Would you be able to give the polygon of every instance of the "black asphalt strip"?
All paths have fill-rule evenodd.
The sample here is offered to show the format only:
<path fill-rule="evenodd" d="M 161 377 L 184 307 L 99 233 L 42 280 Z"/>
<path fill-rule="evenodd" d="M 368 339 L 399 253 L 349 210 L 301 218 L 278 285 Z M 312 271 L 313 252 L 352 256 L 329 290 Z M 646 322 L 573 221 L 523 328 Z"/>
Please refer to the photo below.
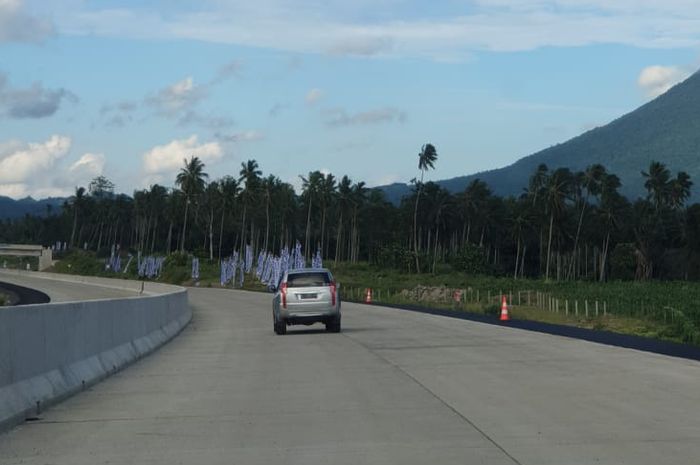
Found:
<path fill-rule="evenodd" d="M 49 296 L 43 292 L 17 285 L 3 282 L 0 282 L 0 290 L 6 290 L 9 294 L 17 296 L 17 301 L 12 303 L 14 305 L 18 305 L 41 304 L 50 302 Z"/>

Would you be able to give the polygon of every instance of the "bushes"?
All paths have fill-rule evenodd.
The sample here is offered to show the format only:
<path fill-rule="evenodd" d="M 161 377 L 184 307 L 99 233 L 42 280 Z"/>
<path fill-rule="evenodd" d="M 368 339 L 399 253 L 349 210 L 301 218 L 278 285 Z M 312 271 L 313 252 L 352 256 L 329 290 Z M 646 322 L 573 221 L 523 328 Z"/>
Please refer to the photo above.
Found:
<path fill-rule="evenodd" d="M 374 264 L 383 268 L 389 268 L 407 272 L 411 272 L 415 265 L 415 254 L 410 250 L 397 244 L 393 244 L 391 245 L 382 247 L 378 250 Z"/>
<path fill-rule="evenodd" d="M 453 259 L 453 266 L 456 270 L 464 272 L 471 275 L 484 274 L 488 273 L 490 270 L 486 257 L 482 248 L 476 246 L 471 244 L 468 244 L 460 250 Z"/>
<path fill-rule="evenodd" d="M 611 274 L 611 278 L 619 280 L 634 280 L 637 263 L 635 253 L 635 246 L 630 243 L 623 243 L 616 246 L 610 258 Z"/>

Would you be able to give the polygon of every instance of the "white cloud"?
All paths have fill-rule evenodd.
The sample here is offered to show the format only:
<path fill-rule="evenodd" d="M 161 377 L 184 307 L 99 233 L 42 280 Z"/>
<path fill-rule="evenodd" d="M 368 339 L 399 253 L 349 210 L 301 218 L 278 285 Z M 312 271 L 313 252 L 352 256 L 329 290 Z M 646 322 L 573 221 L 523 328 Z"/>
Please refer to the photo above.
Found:
<path fill-rule="evenodd" d="M 159 114 L 169 117 L 177 117 L 184 113 L 191 111 L 194 106 L 206 97 L 206 89 L 201 86 L 195 85 L 191 76 L 184 79 L 162 89 L 155 94 L 146 99 L 146 103 L 154 107 Z"/>
<path fill-rule="evenodd" d="M 18 141 L 12 141 L 0 143 L 0 195 L 18 198 L 29 196 L 40 198 L 45 197 L 66 195 L 70 193 L 72 184 L 62 167 L 62 163 L 69 152 L 72 144 L 70 137 L 55 135 L 43 142 L 31 143 L 25 143 Z"/>
<path fill-rule="evenodd" d="M 472 58 L 474 51 L 520 51 L 549 46 L 563 47 L 596 44 L 618 44 L 652 48 L 697 47 L 700 43 L 700 10 L 696 0 L 551 0 L 476 0 L 468 2 L 438 2 L 429 14 L 418 14 L 417 1 L 378 0 L 374 1 L 319 0 L 273 0 L 251 4 L 248 0 L 212 1 L 202 0 L 195 11 L 145 9 L 102 9 L 85 6 L 82 10 L 64 11 L 56 7 L 53 12 L 62 32 L 69 34 L 89 34 L 134 38 L 189 39 L 307 53 L 327 53 L 347 55 L 417 57 L 455 61 Z"/>
<path fill-rule="evenodd" d="M 193 135 L 186 139 L 174 140 L 164 145 L 154 147 L 143 155 L 143 169 L 149 179 L 162 179 L 162 177 L 153 177 L 153 175 L 160 175 L 173 174 L 183 166 L 183 160 L 191 158 L 193 156 L 199 157 L 205 164 L 213 163 L 223 158 L 223 150 L 219 142 L 199 143 L 197 135 Z"/>
<path fill-rule="evenodd" d="M 0 184 L 5 184 L 22 183 L 30 181 L 33 176 L 40 176 L 42 172 L 51 170 L 57 162 L 67 154 L 71 145 L 71 139 L 65 136 L 53 135 L 46 141 L 42 143 L 30 143 L 23 147 L 15 151 L 0 156 Z"/>
<path fill-rule="evenodd" d="M 648 97 L 654 98 L 666 92 L 672 87 L 687 78 L 691 73 L 691 71 L 680 67 L 672 66 L 662 66 L 657 65 L 644 68 L 640 73 L 638 80 L 638 84 Z"/>
<path fill-rule="evenodd" d="M 314 105 L 320 101 L 324 96 L 324 92 L 320 89 L 316 88 L 313 88 L 306 94 L 305 99 L 306 103 L 310 105 Z"/>
<path fill-rule="evenodd" d="M 106 161 L 105 155 L 101 154 L 86 153 L 81 158 L 71 165 L 69 171 L 74 174 L 82 177 L 86 180 L 89 180 L 95 177 L 103 174 L 104 168 Z"/>
<path fill-rule="evenodd" d="M 0 0 L 0 43 L 5 42 L 40 42 L 55 32 L 52 23 L 46 19 L 34 16 L 26 12 L 24 8 L 24 2 L 21 0 Z"/>

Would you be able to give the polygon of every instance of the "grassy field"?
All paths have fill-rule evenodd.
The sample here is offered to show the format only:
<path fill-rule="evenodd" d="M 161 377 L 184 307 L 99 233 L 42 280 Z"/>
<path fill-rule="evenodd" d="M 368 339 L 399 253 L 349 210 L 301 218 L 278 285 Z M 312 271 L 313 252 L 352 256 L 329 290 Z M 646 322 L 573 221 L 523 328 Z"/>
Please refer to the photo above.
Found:
<path fill-rule="evenodd" d="M 495 315 L 499 312 L 501 295 L 507 295 L 512 317 L 595 329 L 599 329 L 700 345 L 700 283 L 692 282 L 546 282 L 542 280 L 517 280 L 487 276 L 470 276 L 444 268 L 436 274 L 415 275 L 380 269 L 366 264 L 325 264 L 330 267 L 341 287 L 344 300 L 363 300 L 366 288 L 372 288 L 375 303 L 412 304 Z M 220 287 L 220 270 L 217 262 L 200 259 L 200 278 L 197 284 L 191 278 L 191 258 L 174 254 L 166 262 L 159 281 L 177 284 L 205 287 Z M 97 260 L 93 254 L 79 252 L 65 256 L 53 269 L 58 272 L 138 279 L 135 260 L 124 274 L 104 270 L 104 260 Z M 262 291 L 267 289 L 252 276 L 246 276 L 244 289 Z M 454 290 L 462 290 L 459 302 L 454 301 Z"/>

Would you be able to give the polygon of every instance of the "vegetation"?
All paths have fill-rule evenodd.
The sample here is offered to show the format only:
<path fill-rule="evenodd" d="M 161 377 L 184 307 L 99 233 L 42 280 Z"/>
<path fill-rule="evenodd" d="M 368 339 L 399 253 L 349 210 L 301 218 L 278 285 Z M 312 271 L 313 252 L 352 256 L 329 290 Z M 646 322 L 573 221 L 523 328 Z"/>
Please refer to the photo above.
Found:
<path fill-rule="evenodd" d="M 190 254 L 201 258 L 200 277 L 205 286 L 218 284 L 219 261 L 250 243 L 256 256 L 260 250 L 276 250 L 300 240 L 308 257 L 318 249 L 351 288 L 369 286 L 395 294 L 413 286 L 439 284 L 460 289 L 475 289 L 493 296 L 506 292 L 536 292 L 539 311 L 545 301 L 549 311 L 554 299 L 566 306 L 597 302 L 615 316 L 675 325 L 672 333 L 686 341 L 696 341 L 700 320 L 698 284 L 689 282 L 700 278 L 700 204 L 686 206 L 693 185 L 687 172 L 672 173 L 663 163 L 653 162 L 637 179 L 648 195 L 632 203 L 620 194 L 621 180 L 598 163 L 578 172 L 539 165 L 531 175 L 527 188 L 517 197 L 496 197 L 482 180 L 473 180 L 462 193 L 454 195 L 434 183 L 415 180 L 413 191 L 397 206 L 387 202 L 380 190 L 367 188 L 363 182 L 314 171 L 302 177 L 302 195 L 273 175 L 264 176 L 255 159 L 243 163 L 237 177 L 227 176 L 209 182 L 203 162 L 193 156 L 184 162 L 173 190 L 155 184 L 130 196 L 114 193 L 114 185 L 104 177 L 97 178 L 85 189 L 80 187 L 59 213 L 4 221 L 0 226 L 0 241 L 52 244 L 61 241 L 73 244 L 58 271 L 108 275 L 103 261 L 113 253 L 169 256 L 162 280 L 180 283 L 189 281 Z M 437 160 L 437 149 L 428 143 L 421 148 L 418 165 L 422 176 Z M 135 277 L 135 264 L 122 275 Z M 395 277 L 387 286 L 380 273 Z M 472 305 L 494 305 L 478 298 Z"/>

